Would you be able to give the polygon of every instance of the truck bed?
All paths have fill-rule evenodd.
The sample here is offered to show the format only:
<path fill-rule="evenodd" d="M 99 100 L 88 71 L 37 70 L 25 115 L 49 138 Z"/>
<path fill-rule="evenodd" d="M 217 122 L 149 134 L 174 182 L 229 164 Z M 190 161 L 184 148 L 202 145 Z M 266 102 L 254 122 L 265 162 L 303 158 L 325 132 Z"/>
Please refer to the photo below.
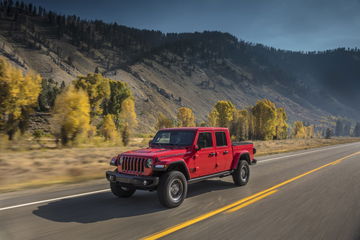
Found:
<path fill-rule="evenodd" d="M 256 154 L 256 148 L 255 150 L 252 142 L 234 142 L 232 145 L 233 152 L 234 156 L 236 153 L 247 151 L 249 153 L 250 157 L 250 161 L 253 161 L 254 157 L 255 152 Z"/>
<path fill-rule="evenodd" d="M 232 146 L 236 146 L 245 145 L 254 144 L 252 142 L 248 142 L 242 141 L 244 142 L 234 142 L 233 141 Z"/>

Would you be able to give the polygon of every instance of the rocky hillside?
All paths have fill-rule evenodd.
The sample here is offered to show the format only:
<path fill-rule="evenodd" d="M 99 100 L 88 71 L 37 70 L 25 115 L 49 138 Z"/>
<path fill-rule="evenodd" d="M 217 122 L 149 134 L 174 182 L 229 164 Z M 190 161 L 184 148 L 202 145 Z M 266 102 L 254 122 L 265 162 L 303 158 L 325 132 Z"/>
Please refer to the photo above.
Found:
<path fill-rule="evenodd" d="M 0 7 L 0 54 L 12 61 L 17 66 L 26 70 L 35 70 L 44 77 L 68 83 L 78 75 L 98 70 L 110 78 L 125 81 L 130 85 L 136 98 L 137 112 L 140 118 L 141 127 L 154 125 L 156 113 L 162 112 L 175 118 L 176 109 L 181 106 L 191 107 L 199 120 L 205 120 L 206 115 L 217 100 L 230 100 L 239 108 L 246 107 L 255 103 L 258 99 L 267 98 L 286 108 L 290 119 L 318 123 L 325 121 L 330 116 L 342 116 L 353 119 L 360 119 L 360 110 L 358 89 L 360 89 L 360 51 L 356 49 L 339 49 L 323 52 L 306 53 L 283 51 L 241 41 L 227 33 L 213 32 L 175 34 L 166 34 L 156 31 L 139 30 L 115 24 L 107 24 L 100 21 L 84 21 L 75 16 L 61 16 L 40 7 L 7 1 L 2 1 Z"/>

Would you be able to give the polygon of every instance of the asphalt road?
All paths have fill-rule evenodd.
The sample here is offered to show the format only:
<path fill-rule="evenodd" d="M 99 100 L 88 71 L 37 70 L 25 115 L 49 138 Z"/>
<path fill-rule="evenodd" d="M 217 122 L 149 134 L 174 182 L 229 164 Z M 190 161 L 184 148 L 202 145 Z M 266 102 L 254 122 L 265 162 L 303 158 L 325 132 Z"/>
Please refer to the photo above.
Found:
<path fill-rule="evenodd" d="M 216 179 L 190 185 L 188 197 L 180 207 L 173 209 L 165 209 L 158 202 L 156 193 L 138 191 L 131 199 L 116 199 L 107 189 L 108 183 L 104 180 L 94 181 L 84 184 L 70 185 L 59 187 L 50 187 L 37 190 L 0 194 L 0 239 L 48 239 L 137 239 L 141 238 L 158 239 L 229 239 L 360 239 L 360 153 L 360 143 L 353 143 L 304 151 L 260 157 L 256 166 L 251 167 L 251 178 L 249 184 L 243 187 L 234 187 L 231 178 Z"/>

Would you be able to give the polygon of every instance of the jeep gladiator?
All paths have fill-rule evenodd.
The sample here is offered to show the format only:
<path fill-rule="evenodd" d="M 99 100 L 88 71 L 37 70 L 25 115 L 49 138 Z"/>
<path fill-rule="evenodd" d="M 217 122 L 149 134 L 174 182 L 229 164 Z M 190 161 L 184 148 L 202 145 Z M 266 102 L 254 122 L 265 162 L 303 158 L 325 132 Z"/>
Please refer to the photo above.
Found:
<path fill-rule="evenodd" d="M 241 186 L 246 185 L 249 180 L 250 174 L 250 170 L 249 165 L 256 164 L 254 157 L 256 150 L 250 142 L 232 143 L 228 128 L 208 127 L 187 127 L 185 128 L 171 128 L 159 130 L 153 139 L 149 143 L 149 147 L 144 149 L 135 150 L 122 153 L 111 159 L 110 165 L 116 166 L 115 171 L 106 171 L 106 177 L 110 183 L 110 188 L 113 194 L 119 197 L 131 197 L 137 189 L 154 191 L 156 189 L 160 203 L 166 207 L 171 208 L 179 206 L 184 200 L 187 194 L 188 184 L 215 177 L 225 177 L 231 175 L 236 186 Z"/>

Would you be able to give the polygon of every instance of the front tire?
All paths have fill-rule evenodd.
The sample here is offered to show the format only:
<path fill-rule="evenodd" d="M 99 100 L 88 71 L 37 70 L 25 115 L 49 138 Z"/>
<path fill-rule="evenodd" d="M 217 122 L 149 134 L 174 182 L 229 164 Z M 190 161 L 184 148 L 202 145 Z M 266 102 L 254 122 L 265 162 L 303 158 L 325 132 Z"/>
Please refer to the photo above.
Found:
<path fill-rule="evenodd" d="M 157 189 L 157 192 L 160 203 L 164 206 L 168 208 L 173 208 L 178 206 L 183 202 L 186 197 L 187 193 L 187 182 L 185 177 L 184 174 L 178 171 L 169 171 L 171 172 L 167 172 L 161 176 L 159 185 Z"/>
<path fill-rule="evenodd" d="M 237 168 L 233 173 L 232 175 L 234 183 L 237 186 L 243 186 L 247 184 L 249 180 L 250 174 L 250 170 L 248 162 L 245 160 L 240 160 L 240 161 Z"/>
<path fill-rule="evenodd" d="M 118 197 L 122 198 L 126 198 L 130 197 L 135 193 L 136 189 L 134 188 L 127 187 L 121 186 L 121 185 L 117 183 L 111 182 L 110 184 L 110 188 L 113 194 Z"/>

